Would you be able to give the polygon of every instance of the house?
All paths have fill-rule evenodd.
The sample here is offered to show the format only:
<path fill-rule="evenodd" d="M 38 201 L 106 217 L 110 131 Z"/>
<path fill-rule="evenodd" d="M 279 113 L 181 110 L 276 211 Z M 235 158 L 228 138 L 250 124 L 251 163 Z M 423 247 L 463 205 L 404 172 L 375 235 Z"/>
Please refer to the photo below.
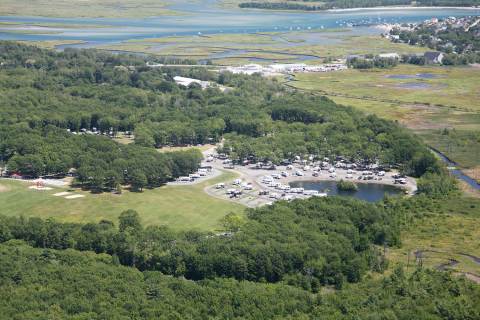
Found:
<path fill-rule="evenodd" d="M 444 54 L 440 52 L 426 52 L 424 53 L 425 63 L 428 64 L 441 64 L 444 57 Z"/>

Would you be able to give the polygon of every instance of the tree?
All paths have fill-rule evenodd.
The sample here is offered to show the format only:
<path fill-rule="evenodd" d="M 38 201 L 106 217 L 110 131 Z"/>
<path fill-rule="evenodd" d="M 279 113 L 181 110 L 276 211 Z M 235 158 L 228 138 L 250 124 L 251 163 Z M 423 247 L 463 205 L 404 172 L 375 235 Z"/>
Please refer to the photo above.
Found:
<path fill-rule="evenodd" d="M 39 155 L 29 154 L 31 155 L 20 156 L 22 155 L 16 155 L 8 161 L 8 167 L 10 172 L 19 172 L 24 175 L 33 177 L 37 177 L 44 174 L 45 166 L 42 159 Z"/>
<path fill-rule="evenodd" d="M 130 175 L 130 179 L 132 190 L 141 192 L 145 186 L 146 186 L 148 181 L 146 175 L 142 172 L 139 170 L 134 170 Z"/>
<path fill-rule="evenodd" d="M 239 214 L 229 213 L 222 220 L 222 224 L 227 231 L 236 232 L 240 230 L 240 229 L 245 223 L 246 222 L 244 216 Z"/>
<path fill-rule="evenodd" d="M 120 183 L 122 180 L 120 175 L 117 171 L 111 170 L 110 170 L 105 173 L 105 177 L 106 183 L 105 181 L 106 186 L 112 190 L 116 189 L 119 185 L 120 187 Z"/>
<path fill-rule="evenodd" d="M 132 209 L 128 209 L 128 210 L 122 212 L 119 217 L 119 228 L 120 232 L 124 232 L 130 230 L 134 230 L 132 231 L 138 232 L 142 230 L 142 226 L 140 220 L 139 215 L 136 211 Z"/>
<path fill-rule="evenodd" d="M 91 177 L 90 178 L 90 187 L 95 190 L 97 191 L 101 191 L 104 188 L 105 184 L 105 175 L 103 171 L 99 169 L 95 170 L 94 170 Z"/>

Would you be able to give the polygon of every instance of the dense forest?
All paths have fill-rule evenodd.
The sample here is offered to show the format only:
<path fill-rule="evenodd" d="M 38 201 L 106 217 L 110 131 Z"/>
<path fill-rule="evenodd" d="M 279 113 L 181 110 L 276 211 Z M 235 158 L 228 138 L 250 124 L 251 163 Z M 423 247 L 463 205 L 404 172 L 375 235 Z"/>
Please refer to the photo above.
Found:
<path fill-rule="evenodd" d="M 399 269 L 383 280 L 371 280 L 331 294 L 315 294 L 284 284 L 266 284 L 221 278 L 194 282 L 180 278 L 170 277 L 156 271 L 145 271 L 119 266 L 111 256 L 70 250 L 35 249 L 20 241 L 13 240 L 0 245 L 0 310 L 4 319 L 167 319 L 349 319 L 479 319 L 480 288 L 464 279 L 456 279 L 449 274 L 420 269 L 410 275 Z"/>
<path fill-rule="evenodd" d="M 419 0 L 413 2 L 409 0 L 330 0 L 326 1 L 310 0 L 292 0 L 294 1 L 276 2 L 243 2 L 238 5 L 241 8 L 269 9 L 274 10 L 295 10 L 312 11 L 332 9 L 361 8 L 389 6 L 409 6 L 413 3 L 417 6 L 450 6 L 454 7 L 467 6 L 473 6 L 480 5 L 480 0 Z M 311 2 L 316 4 L 304 4 Z"/>
<path fill-rule="evenodd" d="M 371 163 L 378 162 L 387 166 L 400 166 L 405 173 L 419 177 L 426 172 L 439 172 L 439 167 L 431 153 L 412 135 L 392 122 L 365 115 L 349 107 L 341 107 L 325 97 L 306 95 L 289 91 L 274 79 L 264 79 L 258 75 L 249 76 L 210 72 L 205 68 L 152 68 L 147 66 L 147 58 L 136 56 L 114 55 L 93 50 L 68 50 L 57 52 L 3 41 L 0 45 L 0 122 L 0 160 L 6 162 L 9 172 L 31 177 L 50 175 L 64 175 L 72 169 L 76 170 L 78 183 L 98 190 L 114 188 L 120 184 L 130 184 L 140 191 L 143 186 L 158 186 L 171 179 L 194 171 L 199 165 L 201 154 L 194 152 L 181 152 L 164 155 L 156 153 L 154 147 L 191 145 L 218 142 L 222 137 L 226 138 L 224 151 L 235 160 L 271 161 L 278 164 L 283 159 L 312 154 L 320 158 L 341 156 L 357 162 Z M 195 84 L 187 88 L 176 84 L 172 78 L 177 75 L 188 76 L 217 83 L 231 89 L 224 91 L 214 86 L 203 90 Z M 134 132 L 135 145 L 120 145 L 112 140 L 119 132 Z"/>

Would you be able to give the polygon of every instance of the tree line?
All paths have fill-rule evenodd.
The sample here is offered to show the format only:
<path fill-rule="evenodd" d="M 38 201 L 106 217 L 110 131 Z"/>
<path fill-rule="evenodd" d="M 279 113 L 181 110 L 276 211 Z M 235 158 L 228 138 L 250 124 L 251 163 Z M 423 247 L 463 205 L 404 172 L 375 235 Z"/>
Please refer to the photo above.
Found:
<path fill-rule="evenodd" d="M 352 68 L 359 69 L 385 68 L 392 68 L 398 65 L 399 59 L 394 57 L 384 57 L 370 55 L 355 57 L 347 60 L 347 65 Z"/>
<path fill-rule="evenodd" d="M 385 6 L 406 5 L 411 5 L 411 0 L 332 0 L 321 2 L 314 0 L 294 0 L 294 2 L 243 2 L 239 4 L 239 8 L 253 8 L 260 9 L 283 10 L 292 10 L 313 11 L 333 9 L 358 8 L 367 7 Z M 308 2 L 313 2 L 316 4 L 303 4 L 299 2 L 310 3 Z"/>
<path fill-rule="evenodd" d="M 404 269 L 398 268 L 390 275 L 380 280 L 371 280 L 330 293 L 315 294 L 283 283 L 267 284 L 219 278 L 195 282 L 164 275 L 157 271 L 144 271 L 120 266 L 112 256 L 72 250 L 35 249 L 20 241 L 13 240 L 0 245 L 0 311 L 3 317 L 10 319 L 136 319 L 199 319 L 340 319 L 345 320 L 357 318 L 370 319 L 473 319 L 480 317 L 479 303 L 480 288 L 465 279 L 459 279 L 449 274 L 425 269 L 418 269 L 411 274 L 406 273 Z"/>

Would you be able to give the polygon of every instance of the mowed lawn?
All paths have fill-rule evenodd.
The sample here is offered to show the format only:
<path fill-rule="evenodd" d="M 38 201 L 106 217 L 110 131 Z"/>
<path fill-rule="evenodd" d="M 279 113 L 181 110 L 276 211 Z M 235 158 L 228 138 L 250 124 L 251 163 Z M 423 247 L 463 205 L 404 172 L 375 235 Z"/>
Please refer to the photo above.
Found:
<path fill-rule="evenodd" d="M 165 186 L 151 190 L 145 190 L 141 193 L 137 193 L 125 191 L 120 196 L 109 193 L 95 194 L 75 189 L 74 194 L 82 194 L 86 197 L 68 200 L 62 197 L 53 196 L 53 194 L 66 191 L 64 188 L 57 188 L 47 191 L 39 191 L 27 188 L 31 185 L 23 181 L 0 180 L 0 202 L 1 214 L 13 216 L 37 216 L 43 218 L 52 217 L 59 221 L 68 222 L 97 222 L 104 218 L 116 222 L 119 214 L 124 210 L 133 209 L 139 212 L 143 225 L 167 225 L 176 230 L 213 230 L 219 227 L 219 220 L 225 215 L 231 212 L 239 213 L 243 211 L 244 207 L 238 204 L 209 196 L 203 190 L 206 186 L 222 181 L 233 179 L 236 174 L 225 172 L 220 176 L 195 185 L 185 186 Z"/>

